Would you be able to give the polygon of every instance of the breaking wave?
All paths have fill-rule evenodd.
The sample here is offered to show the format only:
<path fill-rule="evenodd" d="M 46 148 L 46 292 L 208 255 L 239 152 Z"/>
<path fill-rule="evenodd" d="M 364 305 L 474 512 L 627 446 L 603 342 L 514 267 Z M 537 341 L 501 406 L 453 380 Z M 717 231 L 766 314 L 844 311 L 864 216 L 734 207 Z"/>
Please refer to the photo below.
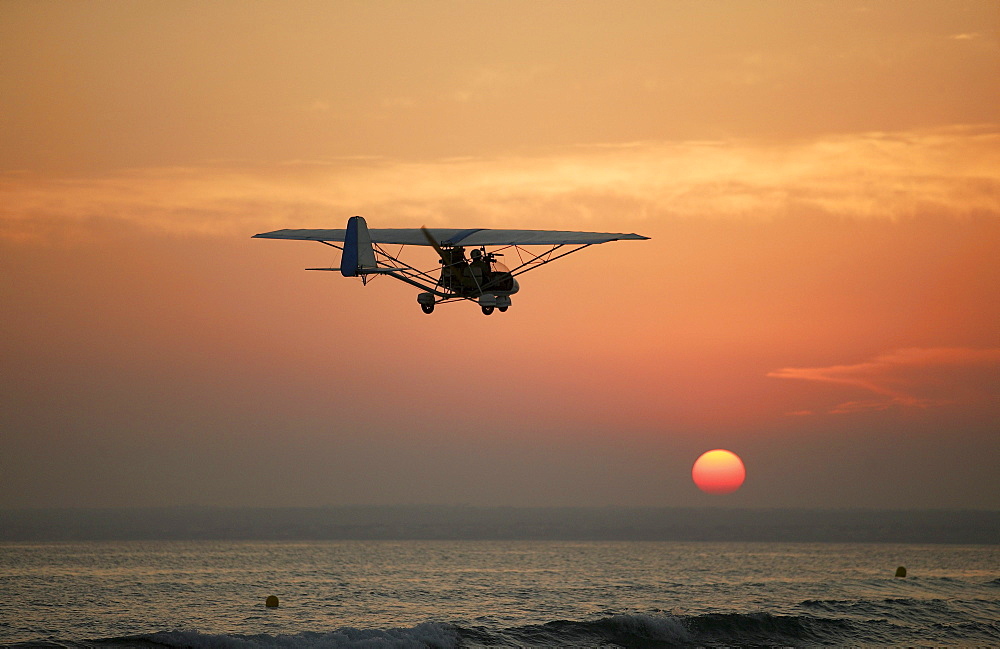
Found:
<path fill-rule="evenodd" d="M 862 603 L 832 600 L 809 600 L 801 605 L 828 613 L 843 608 L 851 610 L 854 619 L 805 615 L 777 615 L 765 612 L 745 614 L 719 613 L 690 616 L 623 614 L 587 621 L 562 620 L 503 629 L 430 622 L 403 629 L 369 629 L 342 628 L 334 631 L 273 635 L 215 635 L 186 630 L 77 642 L 50 642 L 10 645 L 16 649 L 31 647 L 100 648 L 122 647 L 137 648 L 243 649 L 258 648 L 282 649 L 303 648 L 400 649 L 421 648 L 444 649 L 464 647 L 631 647 L 646 649 L 656 647 L 797 646 L 815 644 L 862 644 L 895 645 L 919 642 L 996 644 L 1000 639 L 1000 626 L 995 623 L 964 622 L 956 625 L 937 623 L 917 628 L 881 617 L 860 620 L 857 616 Z M 881 605 L 876 603 L 865 614 L 877 616 L 887 612 L 879 606 L 909 606 L 912 602 L 896 601 Z"/>

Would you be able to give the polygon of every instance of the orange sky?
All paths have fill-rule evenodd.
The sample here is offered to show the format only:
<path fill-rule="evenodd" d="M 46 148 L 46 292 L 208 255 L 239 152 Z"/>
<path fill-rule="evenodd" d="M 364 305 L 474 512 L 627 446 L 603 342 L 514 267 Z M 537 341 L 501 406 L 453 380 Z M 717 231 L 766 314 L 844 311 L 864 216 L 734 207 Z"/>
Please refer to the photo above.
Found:
<path fill-rule="evenodd" d="M 1000 6 L 995 2 L 630 2 L 386 2 L 134 3 L 6 2 L 0 6 L 0 352 L 7 379 L 0 400 L 0 507 L 207 504 L 463 503 L 517 505 L 722 505 L 764 507 L 1000 507 L 1000 298 Z M 340 262 L 336 251 L 312 243 L 250 240 L 253 233 L 284 227 L 340 227 L 353 214 L 365 214 L 371 227 L 511 227 L 638 232 L 653 240 L 600 245 L 527 275 L 509 313 L 484 318 L 475 307 L 456 305 L 421 314 L 412 288 L 381 278 L 368 285 L 301 268 Z M 713 447 L 734 450 L 747 464 L 747 484 L 725 497 L 703 494 L 690 482 L 691 463 Z"/>

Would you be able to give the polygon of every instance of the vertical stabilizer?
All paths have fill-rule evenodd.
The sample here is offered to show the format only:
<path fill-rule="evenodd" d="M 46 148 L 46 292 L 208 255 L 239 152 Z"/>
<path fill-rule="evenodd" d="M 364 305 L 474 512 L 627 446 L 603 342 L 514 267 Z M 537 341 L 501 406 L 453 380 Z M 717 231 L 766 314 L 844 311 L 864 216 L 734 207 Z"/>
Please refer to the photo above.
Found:
<path fill-rule="evenodd" d="M 360 216 L 354 216 L 348 219 L 340 270 L 343 276 L 348 277 L 363 275 L 365 270 L 378 268 L 370 236 L 365 219 Z"/>

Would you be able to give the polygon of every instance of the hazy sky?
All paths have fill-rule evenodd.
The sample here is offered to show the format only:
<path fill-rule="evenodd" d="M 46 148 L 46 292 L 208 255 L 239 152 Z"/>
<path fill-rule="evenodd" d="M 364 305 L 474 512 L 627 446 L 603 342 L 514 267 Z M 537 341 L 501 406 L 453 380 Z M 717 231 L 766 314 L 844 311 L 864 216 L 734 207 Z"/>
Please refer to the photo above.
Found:
<path fill-rule="evenodd" d="M 506 505 L 713 505 L 763 507 L 1000 508 L 1000 2 L 983 2 L 167 2 L 0 2 L 0 507 L 420 503 Z M 381 278 L 367 285 L 304 267 L 340 263 L 337 251 L 309 242 L 250 240 L 251 234 L 283 227 L 340 227 L 358 213 L 373 227 L 498 227 L 638 232 L 653 240 L 600 245 L 524 276 L 510 312 L 485 318 L 473 305 L 451 305 L 424 316 L 410 287 Z M 722 447 L 740 454 L 748 470 L 744 488 L 726 497 L 703 494 L 690 481 L 691 464 L 703 451 Z"/>

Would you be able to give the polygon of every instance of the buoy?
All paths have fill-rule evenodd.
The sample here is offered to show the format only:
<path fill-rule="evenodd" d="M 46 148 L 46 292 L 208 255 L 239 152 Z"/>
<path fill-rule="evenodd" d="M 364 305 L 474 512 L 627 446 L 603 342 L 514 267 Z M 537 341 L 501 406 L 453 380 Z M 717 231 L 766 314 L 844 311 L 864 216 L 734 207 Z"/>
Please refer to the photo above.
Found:
<path fill-rule="evenodd" d="M 895 576 L 895 577 L 900 578 L 905 578 L 906 576 L 906 568 L 902 566 L 900 566 L 896 569 Z"/>
<path fill-rule="evenodd" d="M 265 603 L 266 607 L 278 607 L 279 603 L 278 596 L 271 595 L 266 598 Z"/>

